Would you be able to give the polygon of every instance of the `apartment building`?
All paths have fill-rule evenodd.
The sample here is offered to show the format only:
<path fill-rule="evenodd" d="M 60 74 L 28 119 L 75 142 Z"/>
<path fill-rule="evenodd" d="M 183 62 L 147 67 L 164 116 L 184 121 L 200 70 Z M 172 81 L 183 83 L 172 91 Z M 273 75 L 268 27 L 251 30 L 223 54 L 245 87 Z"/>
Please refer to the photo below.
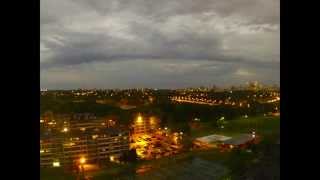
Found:
<path fill-rule="evenodd" d="M 62 132 L 58 132 L 55 134 L 51 134 L 46 136 L 42 136 L 40 142 L 40 167 L 50 167 L 59 165 L 64 166 L 72 165 L 76 163 L 82 157 L 86 158 L 87 162 L 92 163 L 102 163 L 106 161 L 113 161 L 121 156 L 121 154 L 129 150 L 129 133 L 127 129 L 101 127 L 92 129 L 88 128 L 85 131 L 74 129 Z"/>

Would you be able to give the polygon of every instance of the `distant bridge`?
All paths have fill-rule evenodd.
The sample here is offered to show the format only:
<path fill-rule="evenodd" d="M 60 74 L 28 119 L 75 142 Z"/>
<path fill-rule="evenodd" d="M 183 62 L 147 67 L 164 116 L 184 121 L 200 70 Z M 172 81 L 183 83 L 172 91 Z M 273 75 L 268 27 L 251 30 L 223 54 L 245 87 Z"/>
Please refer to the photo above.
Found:
<path fill-rule="evenodd" d="M 186 103 L 198 104 L 209 105 L 213 106 L 215 105 L 219 105 L 223 103 L 223 102 L 221 99 L 220 101 L 216 100 L 207 99 L 203 98 L 199 98 L 185 97 L 170 97 L 171 101 Z"/>
<path fill-rule="evenodd" d="M 247 105 L 249 107 L 251 106 L 245 102 L 247 101 L 239 102 L 237 103 L 228 99 L 224 100 L 216 100 L 204 98 L 191 97 L 179 96 L 173 96 L 175 97 L 170 97 L 170 100 L 174 102 L 185 103 L 198 104 L 214 106 L 219 105 L 227 105 L 238 106 L 243 107 L 241 106 Z"/>

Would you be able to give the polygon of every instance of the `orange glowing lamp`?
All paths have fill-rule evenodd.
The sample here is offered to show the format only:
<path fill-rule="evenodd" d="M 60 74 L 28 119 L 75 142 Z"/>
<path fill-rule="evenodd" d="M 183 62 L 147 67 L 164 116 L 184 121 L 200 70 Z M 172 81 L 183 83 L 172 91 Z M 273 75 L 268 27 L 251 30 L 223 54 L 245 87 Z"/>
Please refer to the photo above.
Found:
<path fill-rule="evenodd" d="M 81 157 L 79 161 L 81 165 L 82 164 L 85 164 L 86 163 L 86 159 L 83 157 Z"/>

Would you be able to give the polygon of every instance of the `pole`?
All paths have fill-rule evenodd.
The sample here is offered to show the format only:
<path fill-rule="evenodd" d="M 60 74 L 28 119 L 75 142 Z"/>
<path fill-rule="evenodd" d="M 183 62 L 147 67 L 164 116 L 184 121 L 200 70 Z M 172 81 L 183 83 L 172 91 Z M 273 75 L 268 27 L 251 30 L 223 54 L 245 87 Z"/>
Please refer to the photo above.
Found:
<path fill-rule="evenodd" d="M 85 177 L 85 175 L 84 166 L 85 165 L 81 164 L 81 168 L 83 180 Z"/>
<path fill-rule="evenodd" d="M 77 164 L 75 164 L 77 175 L 77 180 L 80 180 L 81 178 L 81 172 L 80 171 L 82 170 L 79 170 L 79 165 Z"/>

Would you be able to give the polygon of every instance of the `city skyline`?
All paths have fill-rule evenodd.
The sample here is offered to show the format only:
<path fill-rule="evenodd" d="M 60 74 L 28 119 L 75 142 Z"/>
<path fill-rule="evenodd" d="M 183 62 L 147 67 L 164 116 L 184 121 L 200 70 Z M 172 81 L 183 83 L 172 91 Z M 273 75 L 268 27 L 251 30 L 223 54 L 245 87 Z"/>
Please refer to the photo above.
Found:
<path fill-rule="evenodd" d="M 206 0 L 195 2 L 190 0 L 176 1 L 115 1 L 111 0 L 102 2 L 94 1 L 55 1 L 41 0 L 40 29 L 41 27 L 40 44 L 41 87 L 51 89 L 104 88 L 134 88 L 138 87 L 151 88 L 180 88 L 216 85 L 225 86 L 244 84 L 248 81 L 258 81 L 264 84 L 280 84 L 280 33 L 279 1 L 248 0 L 242 1 L 212 1 Z"/>

